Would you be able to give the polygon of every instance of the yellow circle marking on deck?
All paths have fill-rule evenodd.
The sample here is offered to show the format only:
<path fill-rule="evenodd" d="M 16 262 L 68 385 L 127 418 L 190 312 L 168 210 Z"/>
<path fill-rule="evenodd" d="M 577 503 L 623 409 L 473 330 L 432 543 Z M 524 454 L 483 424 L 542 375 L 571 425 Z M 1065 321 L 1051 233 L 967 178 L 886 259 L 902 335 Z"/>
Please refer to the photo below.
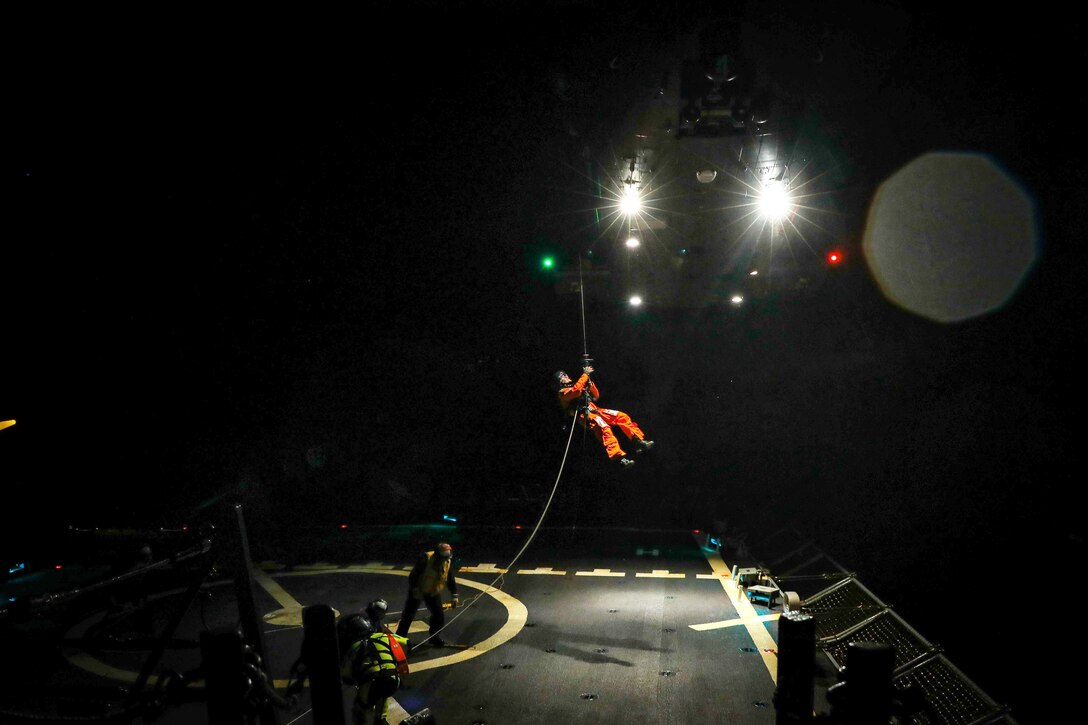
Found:
<path fill-rule="evenodd" d="M 303 626 L 303 606 L 296 607 L 288 607 L 273 611 L 263 615 L 262 621 L 267 624 L 279 627 L 288 628 L 295 628 Z M 341 612 L 333 608 L 334 617 L 339 618 Z"/>
<path fill-rule="evenodd" d="M 489 595 L 505 607 L 507 611 L 507 620 L 499 630 L 484 640 L 473 645 L 471 649 L 460 650 L 456 653 L 419 662 L 413 662 L 409 659 L 410 671 L 415 672 L 450 665 L 476 657 L 506 642 L 518 634 L 524 627 L 527 620 L 527 608 L 519 600 L 500 590 L 468 579 L 458 578 L 458 586 L 464 585 Z M 334 573 L 375 573 L 408 577 L 409 572 L 365 567 L 352 567 L 335 571 L 321 571 L 291 572 L 278 575 L 286 576 L 316 575 Z M 275 686 L 281 686 L 278 679 Z M 288 684 L 283 680 L 284 687 Z"/>
<path fill-rule="evenodd" d="M 507 609 L 507 620 L 495 633 L 468 649 L 457 651 L 456 653 L 419 662 L 410 662 L 411 671 L 417 672 L 453 664 L 473 658 L 499 646 L 516 636 L 524 627 L 527 620 L 527 609 L 523 603 L 508 594 L 489 585 L 462 578 L 458 580 L 458 584 L 470 587 L 490 596 Z M 111 679 L 127 682 L 135 682 L 139 673 L 112 666 L 83 651 L 67 651 L 65 656 L 73 664 L 89 672 Z M 316 569 L 279 573 L 276 577 L 299 576 L 313 576 L 338 573 L 355 574 L 383 574 L 407 577 L 409 572 L 362 566 L 354 566 L 340 569 Z M 301 605 L 285 607 L 265 615 L 264 619 L 267 623 L 280 625 L 294 622 L 294 616 L 301 623 Z M 289 596 L 279 586 L 273 586 L 274 596 L 280 604 L 290 604 Z M 273 684 L 277 688 L 286 688 L 290 682 L 285 679 L 276 679 Z M 270 583 L 267 576 L 256 576 L 257 583 L 266 586 Z M 153 674 L 148 681 L 148 686 L 154 686 L 159 679 Z M 193 682 L 192 686 L 203 686 L 203 682 Z M 217 582 L 216 586 L 231 582 Z"/>

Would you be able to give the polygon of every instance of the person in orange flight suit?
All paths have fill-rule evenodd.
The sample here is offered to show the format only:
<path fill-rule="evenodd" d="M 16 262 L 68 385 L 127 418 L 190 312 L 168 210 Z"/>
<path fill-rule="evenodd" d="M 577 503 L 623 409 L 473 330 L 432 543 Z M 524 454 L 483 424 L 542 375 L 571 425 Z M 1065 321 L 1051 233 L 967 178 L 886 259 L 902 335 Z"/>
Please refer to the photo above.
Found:
<path fill-rule="evenodd" d="M 621 411 L 599 407 L 595 402 L 599 397 L 599 390 L 590 378 L 593 368 L 586 364 L 577 382 L 573 382 L 565 371 L 557 371 L 554 375 L 554 380 L 558 390 L 558 399 L 563 411 L 569 415 L 576 407 L 579 424 L 589 429 L 604 447 L 610 460 L 618 459 L 624 467 L 632 466 L 634 462 L 623 449 L 612 428 L 617 427 L 637 446 L 640 452 L 653 446 L 653 441 L 647 440 L 644 433 L 628 414 Z"/>

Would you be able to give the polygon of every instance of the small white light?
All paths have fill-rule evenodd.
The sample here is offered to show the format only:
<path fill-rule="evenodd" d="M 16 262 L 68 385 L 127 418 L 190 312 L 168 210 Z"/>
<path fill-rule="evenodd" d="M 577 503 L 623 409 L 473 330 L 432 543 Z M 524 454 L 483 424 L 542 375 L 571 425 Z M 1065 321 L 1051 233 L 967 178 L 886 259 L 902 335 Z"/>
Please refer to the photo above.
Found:
<path fill-rule="evenodd" d="M 639 240 L 636 236 L 632 235 L 628 237 L 625 244 L 629 248 L 637 248 L 640 244 Z"/>
<path fill-rule="evenodd" d="M 749 274 L 751 276 L 757 276 L 758 274 L 758 270 L 753 269 Z"/>
<path fill-rule="evenodd" d="M 629 298 L 629 304 L 634 307 L 641 306 L 642 302 L 642 298 L 638 295 L 634 295 Z"/>
<path fill-rule="evenodd" d="M 735 305 L 740 305 L 744 301 L 741 295 L 737 294 L 731 298 L 731 302 Z"/>

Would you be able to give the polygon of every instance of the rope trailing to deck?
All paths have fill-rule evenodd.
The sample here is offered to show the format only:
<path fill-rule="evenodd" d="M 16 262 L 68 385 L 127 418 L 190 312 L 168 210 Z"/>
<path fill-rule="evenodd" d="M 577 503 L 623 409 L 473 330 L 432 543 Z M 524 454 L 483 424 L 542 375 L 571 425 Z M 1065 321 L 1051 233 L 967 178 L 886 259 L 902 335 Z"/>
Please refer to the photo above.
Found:
<path fill-rule="evenodd" d="M 489 584 L 487 594 L 491 590 L 498 590 L 502 588 L 496 585 L 517 562 L 527 549 L 539 530 L 550 508 L 563 473 L 568 456 L 575 426 L 572 424 L 558 473 L 544 508 L 533 529 L 522 547 L 500 574 Z M 475 597 L 460 608 L 459 612 L 453 616 L 436 632 L 429 634 L 427 638 L 412 646 L 413 651 L 431 639 L 437 636 L 476 603 L 482 594 Z"/>
<path fill-rule="evenodd" d="M 527 549 L 537 534 L 550 508 L 563 473 L 568 457 L 578 413 L 577 407 L 571 419 L 570 430 L 557 476 L 543 510 L 528 538 L 521 548 L 506 567 L 492 580 L 484 594 L 502 588 L 495 585 L 504 578 L 506 572 L 511 570 Z M 581 254 L 579 254 L 579 288 L 582 332 L 583 336 L 583 361 L 589 361 L 585 314 L 584 289 Z M 483 594 L 479 594 L 470 600 L 438 630 L 411 647 L 412 652 L 438 635 L 448 627 L 474 605 Z"/>

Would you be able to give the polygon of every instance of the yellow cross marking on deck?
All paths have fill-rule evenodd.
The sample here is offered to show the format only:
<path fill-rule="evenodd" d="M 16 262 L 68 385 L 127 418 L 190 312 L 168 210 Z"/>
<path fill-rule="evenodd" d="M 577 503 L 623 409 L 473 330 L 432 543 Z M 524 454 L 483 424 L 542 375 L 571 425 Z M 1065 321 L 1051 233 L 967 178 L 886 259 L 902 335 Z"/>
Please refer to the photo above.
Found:
<path fill-rule="evenodd" d="M 702 624 L 689 625 L 689 628 L 698 631 L 705 631 L 736 626 L 747 626 L 755 622 L 775 621 L 780 617 L 780 613 L 772 613 L 765 615 L 759 615 L 753 618 L 739 618 Z"/>
<path fill-rule="evenodd" d="M 717 552 L 711 552 L 701 547 L 714 575 L 719 578 L 734 607 L 739 615 L 739 619 L 756 646 L 773 681 L 777 684 L 777 645 L 766 628 L 749 600 L 741 591 L 737 583 L 732 580 L 730 567 L 723 561 Z"/>

